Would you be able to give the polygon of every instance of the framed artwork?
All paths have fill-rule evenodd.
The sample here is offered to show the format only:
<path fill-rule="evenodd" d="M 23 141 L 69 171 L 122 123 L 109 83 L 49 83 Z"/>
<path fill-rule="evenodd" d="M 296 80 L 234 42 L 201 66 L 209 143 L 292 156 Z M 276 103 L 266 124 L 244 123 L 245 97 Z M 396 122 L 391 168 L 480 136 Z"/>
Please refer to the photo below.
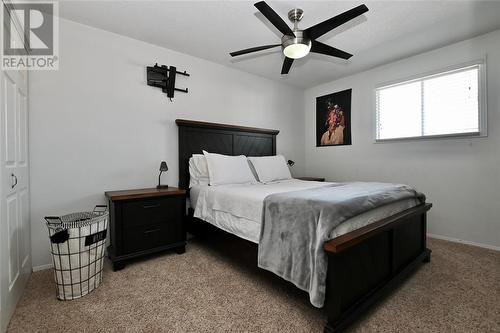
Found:
<path fill-rule="evenodd" d="M 346 90 L 322 96 L 316 98 L 316 147 L 326 146 L 351 145 L 351 103 L 352 89 Z"/>

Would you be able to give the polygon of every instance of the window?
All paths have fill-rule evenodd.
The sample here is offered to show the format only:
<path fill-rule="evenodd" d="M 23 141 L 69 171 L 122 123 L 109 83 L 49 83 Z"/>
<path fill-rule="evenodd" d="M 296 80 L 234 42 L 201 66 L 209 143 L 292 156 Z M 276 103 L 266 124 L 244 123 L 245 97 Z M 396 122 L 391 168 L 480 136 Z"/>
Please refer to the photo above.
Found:
<path fill-rule="evenodd" d="M 376 139 L 381 141 L 393 139 L 467 135 L 481 135 L 485 127 L 483 118 L 481 114 L 481 70 L 483 65 L 479 63 L 444 72 L 390 85 L 383 86 L 376 89 Z"/>

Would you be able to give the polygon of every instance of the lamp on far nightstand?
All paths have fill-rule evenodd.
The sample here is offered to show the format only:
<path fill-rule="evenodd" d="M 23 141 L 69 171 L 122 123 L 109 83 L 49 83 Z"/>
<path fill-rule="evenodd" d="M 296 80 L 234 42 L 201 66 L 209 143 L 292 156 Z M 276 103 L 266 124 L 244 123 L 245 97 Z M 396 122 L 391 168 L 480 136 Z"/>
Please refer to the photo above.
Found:
<path fill-rule="evenodd" d="M 158 184 L 157 189 L 164 189 L 168 188 L 168 185 L 161 185 L 161 176 L 162 172 L 167 171 L 168 171 L 168 167 L 166 162 L 164 161 L 162 161 L 160 167 L 159 171 L 160 171 L 159 177 L 158 180 Z"/>

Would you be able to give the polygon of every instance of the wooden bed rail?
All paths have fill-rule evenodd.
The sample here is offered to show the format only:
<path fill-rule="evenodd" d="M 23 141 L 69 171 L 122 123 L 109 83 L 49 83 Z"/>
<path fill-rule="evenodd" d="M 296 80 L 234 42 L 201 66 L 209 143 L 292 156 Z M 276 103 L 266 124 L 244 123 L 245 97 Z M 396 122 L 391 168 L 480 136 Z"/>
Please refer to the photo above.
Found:
<path fill-rule="evenodd" d="M 363 241 L 364 240 L 395 226 L 400 223 L 413 216 L 419 215 L 431 209 L 432 205 L 431 203 L 422 203 L 420 205 L 410 208 L 399 213 L 370 224 L 366 226 L 350 232 L 327 242 L 324 245 L 325 252 L 333 254 L 339 253 Z"/>

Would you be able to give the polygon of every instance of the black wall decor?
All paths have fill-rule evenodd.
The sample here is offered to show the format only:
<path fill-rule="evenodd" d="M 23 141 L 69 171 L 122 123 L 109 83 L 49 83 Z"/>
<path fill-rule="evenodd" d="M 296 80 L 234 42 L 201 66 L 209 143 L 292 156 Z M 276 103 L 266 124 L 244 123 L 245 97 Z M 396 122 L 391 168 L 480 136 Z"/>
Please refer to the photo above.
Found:
<path fill-rule="evenodd" d="M 178 91 L 188 93 L 188 89 L 175 88 L 176 74 L 179 74 L 185 76 L 191 76 L 186 71 L 182 72 L 177 71 L 176 66 L 168 66 L 155 64 L 153 67 L 149 66 L 147 68 L 147 85 L 162 88 L 163 92 L 167 94 L 167 96 L 171 101 L 174 96 L 174 91 Z"/>
<path fill-rule="evenodd" d="M 316 98 L 316 147 L 328 146 L 351 145 L 351 103 L 352 89 L 342 91 L 338 92 Z"/>

